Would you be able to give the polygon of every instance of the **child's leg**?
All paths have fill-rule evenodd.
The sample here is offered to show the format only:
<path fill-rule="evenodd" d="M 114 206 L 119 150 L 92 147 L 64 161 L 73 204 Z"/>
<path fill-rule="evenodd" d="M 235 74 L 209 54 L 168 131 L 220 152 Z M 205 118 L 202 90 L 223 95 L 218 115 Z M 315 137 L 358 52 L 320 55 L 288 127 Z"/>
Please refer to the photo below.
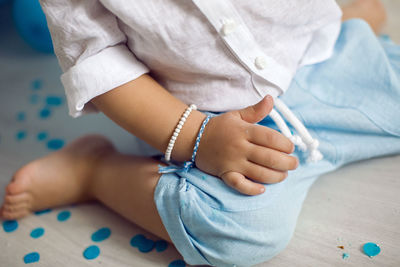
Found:
<path fill-rule="evenodd" d="M 92 195 L 98 200 L 130 221 L 138 225 L 152 233 L 170 242 L 170 238 L 162 223 L 154 201 L 154 191 L 161 175 L 158 172 L 158 166 L 160 162 L 150 158 L 123 154 L 116 152 L 106 155 L 99 164 L 95 177 L 92 182 Z"/>
<path fill-rule="evenodd" d="M 158 162 L 149 158 L 142 158 L 133 156 L 123 155 L 115 151 L 111 143 L 101 136 L 87 136 L 73 142 L 63 149 L 26 165 L 16 172 L 11 183 L 7 186 L 5 199 L 0 211 L 0 216 L 10 220 L 22 217 L 34 211 L 52 207 L 97 199 L 124 217 L 165 240 L 171 241 L 159 217 L 153 198 L 153 193 L 159 178 L 158 169 Z"/>
<path fill-rule="evenodd" d="M 387 17 L 385 9 L 383 4 L 381 0 L 355 0 L 350 4 L 346 6 L 342 7 L 343 15 L 342 19 L 343 21 L 355 18 L 360 18 L 365 20 L 370 26 L 374 31 L 377 35 L 379 33 L 383 26 L 386 21 Z"/>

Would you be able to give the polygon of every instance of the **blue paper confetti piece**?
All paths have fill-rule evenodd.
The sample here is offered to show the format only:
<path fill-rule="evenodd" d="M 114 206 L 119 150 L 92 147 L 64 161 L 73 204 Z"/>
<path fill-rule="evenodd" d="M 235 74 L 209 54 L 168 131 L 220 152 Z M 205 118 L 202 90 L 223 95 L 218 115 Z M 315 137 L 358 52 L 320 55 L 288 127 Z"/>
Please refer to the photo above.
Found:
<path fill-rule="evenodd" d="M 43 109 L 39 111 L 39 117 L 42 119 L 46 119 L 51 116 L 51 110 L 47 108 L 43 108 Z"/>
<path fill-rule="evenodd" d="M 349 254 L 347 253 L 343 253 L 342 255 L 342 259 L 346 259 L 349 258 Z"/>
<path fill-rule="evenodd" d="M 151 251 L 154 247 L 155 246 L 155 242 L 153 240 L 149 239 L 145 239 L 143 243 L 138 247 L 139 251 L 144 252 L 142 253 L 147 253 Z"/>
<path fill-rule="evenodd" d="M 43 83 L 41 79 L 36 79 L 32 81 L 31 84 L 31 88 L 34 90 L 40 90 L 42 87 Z"/>
<path fill-rule="evenodd" d="M 34 212 L 35 215 L 40 215 L 48 213 L 52 211 L 52 209 L 46 209 L 42 210 Z"/>
<path fill-rule="evenodd" d="M 370 242 L 363 245 L 363 251 L 367 256 L 371 257 L 375 256 L 379 254 L 381 250 L 379 246 L 377 244 Z"/>
<path fill-rule="evenodd" d="M 35 104 L 39 103 L 40 98 L 39 95 L 35 94 L 32 94 L 29 99 L 29 101 L 31 104 Z"/>
<path fill-rule="evenodd" d="M 166 250 L 168 246 L 168 243 L 164 240 L 158 240 L 160 241 L 156 241 L 155 246 L 156 251 L 158 252 L 162 252 Z"/>
<path fill-rule="evenodd" d="M 103 241 L 108 238 L 111 234 L 111 230 L 109 228 L 105 227 L 98 230 L 94 233 L 93 233 L 91 237 L 92 241 L 96 242 L 100 242 Z"/>
<path fill-rule="evenodd" d="M 133 237 L 130 242 L 131 246 L 136 247 L 138 247 L 139 251 L 143 252 L 144 253 L 150 252 L 154 247 L 155 246 L 155 242 L 152 240 L 147 238 L 140 234 Z"/>
<path fill-rule="evenodd" d="M 47 142 L 47 148 L 51 150 L 56 150 L 61 149 L 64 145 L 64 141 L 61 139 L 52 139 Z"/>
<path fill-rule="evenodd" d="M 55 96 L 47 96 L 46 99 L 46 104 L 50 106 L 58 106 L 62 105 L 63 101 L 61 97 Z"/>
<path fill-rule="evenodd" d="M 146 239 L 143 235 L 139 234 L 139 235 L 134 236 L 131 240 L 130 242 L 131 246 L 135 247 L 139 247 L 140 244 Z"/>
<path fill-rule="evenodd" d="M 31 237 L 36 239 L 42 236 L 43 236 L 44 232 L 45 232 L 44 228 L 40 227 L 39 228 L 35 228 L 37 229 L 32 230 L 30 235 Z"/>
<path fill-rule="evenodd" d="M 43 141 L 43 140 L 47 139 L 48 135 L 47 132 L 42 131 L 44 132 L 39 132 L 37 135 L 37 140 L 39 141 Z"/>
<path fill-rule="evenodd" d="M 3 222 L 3 228 L 5 232 L 10 233 L 14 231 L 18 228 L 18 222 L 15 220 L 7 220 Z"/>
<path fill-rule="evenodd" d="M 25 130 L 21 130 L 16 133 L 15 138 L 19 141 L 25 139 L 27 135 L 27 132 Z"/>
<path fill-rule="evenodd" d="M 176 260 L 172 262 L 167 266 L 170 267 L 184 267 L 186 266 L 184 261 L 182 260 Z"/>
<path fill-rule="evenodd" d="M 37 262 L 40 260 L 40 256 L 39 253 L 35 252 L 31 252 L 33 253 L 30 253 L 24 256 L 24 262 L 27 264 Z"/>
<path fill-rule="evenodd" d="M 68 220 L 70 218 L 71 214 L 71 212 L 67 210 L 65 211 L 61 211 L 57 216 L 58 221 L 62 222 Z"/>
<path fill-rule="evenodd" d="M 16 116 L 16 120 L 19 121 L 25 121 L 26 117 L 26 113 L 21 111 L 22 112 L 18 112 Z"/>
<path fill-rule="evenodd" d="M 84 253 L 83 251 L 83 255 L 86 259 L 90 260 L 94 259 L 98 257 L 100 253 L 100 250 L 98 246 L 94 245 L 92 245 L 85 249 Z"/>

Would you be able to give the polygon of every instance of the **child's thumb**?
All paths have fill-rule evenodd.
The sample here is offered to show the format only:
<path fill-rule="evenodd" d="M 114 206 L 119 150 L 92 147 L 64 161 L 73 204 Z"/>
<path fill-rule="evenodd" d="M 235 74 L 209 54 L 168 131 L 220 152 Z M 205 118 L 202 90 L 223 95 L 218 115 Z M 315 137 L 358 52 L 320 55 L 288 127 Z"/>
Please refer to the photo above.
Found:
<path fill-rule="evenodd" d="M 252 123 L 256 123 L 260 121 L 266 117 L 271 111 L 273 107 L 273 98 L 269 95 L 265 96 L 261 101 L 256 104 L 247 107 L 238 111 L 242 119 L 247 122 Z"/>

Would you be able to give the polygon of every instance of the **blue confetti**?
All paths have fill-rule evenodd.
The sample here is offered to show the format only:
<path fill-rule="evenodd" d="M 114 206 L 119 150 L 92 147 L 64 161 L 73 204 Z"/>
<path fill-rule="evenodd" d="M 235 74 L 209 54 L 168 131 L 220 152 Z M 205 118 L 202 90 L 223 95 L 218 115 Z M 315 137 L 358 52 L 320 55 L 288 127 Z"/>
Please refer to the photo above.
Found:
<path fill-rule="evenodd" d="M 363 251 L 367 256 L 371 257 L 375 256 L 379 254 L 381 250 L 379 246 L 377 244 L 369 242 L 363 245 Z"/>
<path fill-rule="evenodd" d="M 144 253 L 150 252 L 154 247 L 155 246 L 155 242 L 152 240 L 147 238 L 140 234 L 133 237 L 130 242 L 131 246 L 136 247 L 138 247 L 139 251 L 143 252 Z"/>
<path fill-rule="evenodd" d="M 24 112 L 18 112 L 16 116 L 17 121 L 25 121 L 26 117 L 26 113 Z"/>
<path fill-rule="evenodd" d="M 46 209 L 42 210 L 34 212 L 35 215 L 40 215 L 48 213 L 52 211 L 52 209 Z"/>
<path fill-rule="evenodd" d="M 44 228 L 38 227 L 40 228 L 37 228 L 31 231 L 30 237 L 31 236 L 32 238 L 36 238 L 35 239 L 40 237 L 43 236 L 44 232 L 45 232 Z"/>
<path fill-rule="evenodd" d="M 134 236 L 131 240 L 130 242 L 131 246 L 135 247 L 139 247 L 140 244 L 146 239 L 143 235 L 139 234 L 139 235 Z"/>
<path fill-rule="evenodd" d="M 19 141 L 25 139 L 27 135 L 27 132 L 24 130 L 20 130 L 22 131 L 18 131 L 15 136 L 15 138 Z"/>
<path fill-rule="evenodd" d="M 62 105 L 63 101 L 61 97 L 55 96 L 47 96 L 46 99 L 46 104 L 50 106 L 58 106 Z"/>
<path fill-rule="evenodd" d="M 40 256 L 39 253 L 35 252 L 31 252 L 33 253 L 30 253 L 24 256 L 24 260 L 25 264 L 27 264 L 37 262 L 40 260 Z"/>
<path fill-rule="evenodd" d="M 85 249 L 84 253 L 83 251 L 83 255 L 86 259 L 90 260 L 94 259 L 98 257 L 100 253 L 100 250 L 98 246 L 94 245 L 92 245 Z"/>
<path fill-rule="evenodd" d="M 47 108 L 43 108 L 43 109 L 39 111 L 39 116 L 41 119 L 45 119 L 51 116 L 51 110 Z"/>
<path fill-rule="evenodd" d="M 56 150 L 61 149 L 64 145 L 64 141 L 60 139 L 52 139 L 47 142 L 47 145 L 48 149 L 52 150 Z"/>
<path fill-rule="evenodd" d="M 70 211 L 66 210 L 67 211 L 61 211 L 57 216 L 58 221 L 62 222 L 65 221 L 69 219 L 71 215 Z"/>
<path fill-rule="evenodd" d="M 149 239 L 145 239 L 145 241 L 138 247 L 139 251 L 143 252 L 144 253 L 150 252 L 154 247 L 155 246 L 155 242 L 153 240 Z"/>
<path fill-rule="evenodd" d="M 31 104 L 35 104 L 39 103 L 39 99 L 40 99 L 39 95 L 35 94 L 32 94 L 29 99 L 29 101 Z"/>
<path fill-rule="evenodd" d="M 94 233 L 93 233 L 91 237 L 92 241 L 96 242 L 100 242 L 103 241 L 108 238 L 111 234 L 111 230 L 109 228 L 105 227 L 98 230 Z"/>
<path fill-rule="evenodd" d="M 47 139 L 48 135 L 47 132 L 42 131 L 44 132 L 39 132 L 37 135 L 37 140 L 39 141 L 43 141 L 43 140 Z"/>
<path fill-rule="evenodd" d="M 18 222 L 15 220 L 7 220 L 3 222 L 3 228 L 5 232 L 9 233 L 15 231 L 18 227 Z"/>
<path fill-rule="evenodd" d="M 349 254 L 347 253 L 343 253 L 342 258 L 343 259 L 345 259 L 349 258 Z"/>
<path fill-rule="evenodd" d="M 162 252 L 166 250 L 168 246 L 168 243 L 164 240 L 158 240 L 160 241 L 156 241 L 155 246 L 156 251 L 158 252 Z"/>
<path fill-rule="evenodd" d="M 186 266 L 184 261 L 182 260 L 176 260 L 172 262 L 167 266 L 170 267 L 184 267 Z"/>
<path fill-rule="evenodd" d="M 42 80 L 38 79 L 37 79 L 33 81 L 32 80 L 31 87 L 33 90 L 40 90 L 42 87 Z"/>

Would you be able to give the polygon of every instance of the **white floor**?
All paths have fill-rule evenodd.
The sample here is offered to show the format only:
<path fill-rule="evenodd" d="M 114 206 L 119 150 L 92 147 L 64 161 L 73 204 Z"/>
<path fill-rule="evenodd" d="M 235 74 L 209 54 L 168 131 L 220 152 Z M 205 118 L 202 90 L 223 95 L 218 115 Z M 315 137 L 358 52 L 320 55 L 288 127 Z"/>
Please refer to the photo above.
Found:
<path fill-rule="evenodd" d="M 279 266 L 400 266 L 400 256 L 398 247 L 400 242 L 400 155 L 356 163 L 320 178 L 310 190 L 299 219 L 295 234 L 287 249 L 269 262 L 258 265 L 264 267 Z M 7 17 L 0 9 L 0 31 L 2 38 L 0 44 L 0 200 L 4 194 L 3 189 L 17 168 L 27 162 L 50 152 L 45 143 L 50 139 L 59 138 L 67 142 L 88 132 L 96 132 L 106 135 L 116 143 L 118 148 L 125 152 L 135 151 L 138 147 L 132 137 L 101 115 L 93 115 L 74 120 L 68 116 L 65 101 L 63 105 L 52 109 L 52 115 L 46 119 L 41 119 L 38 113 L 44 106 L 43 102 L 45 97 L 50 95 L 63 96 L 63 90 L 59 80 L 60 70 L 54 56 L 38 54 L 25 45 L 16 34 L 12 25 L 5 23 Z M 142 253 L 129 245 L 130 239 L 135 235 L 141 233 L 148 238 L 157 239 L 97 203 L 61 208 L 40 216 L 33 215 L 18 221 L 19 227 L 15 232 L 7 233 L 0 228 L 0 266 L 24 266 L 23 256 L 34 251 L 40 252 L 40 261 L 31 266 L 166 266 L 173 261 L 182 258 L 171 245 L 165 252 L 152 251 L 148 253 Z M 97 244 L 101 250 L 100 256 L 92 261 L 85 260 L 82 256 L 83 249 L 95 243 L 90 240 L 91 233 L 102 227 L 110 227 L 112 233 L 109 239 Z M 389 7 L 389 22 L 385 29 L 397 43 L 400 43 L 400 0 L 385 0 L 385 4 Z M 374 242 L 380 245 L 382 251 L 380 255 L 370 258 L 361 252 L 361 246 L 367 242 Z M 33 239 L 29 236 L 30 230 L 40 226 L 45 228 L 45 235 L 38 239 Z M 57 212 L 66 209 L 70 210 L 72 215 L 68 221 L 62 222 L 57 221 Z M 41 79 L 44 87 L 37 91 L 32 90 L 31 82 L 36 79 Z M 38 141 L 36 135 L 42 131 L 48 132 L 48 138 L 44 141 Z M 26 138 L 17 141 L 16 133 L 21 130 L 26 131 Z M 19 112 L 24 112 L 26 119 L 19 122 L 17 118 Z M 30 100 L 35 93 L 38 100 L 36 104 Z M 342 253 L 348 253 L 350 258 L 342 259 Z M 344 246 L 343 250 L 336 246 Z"/>

